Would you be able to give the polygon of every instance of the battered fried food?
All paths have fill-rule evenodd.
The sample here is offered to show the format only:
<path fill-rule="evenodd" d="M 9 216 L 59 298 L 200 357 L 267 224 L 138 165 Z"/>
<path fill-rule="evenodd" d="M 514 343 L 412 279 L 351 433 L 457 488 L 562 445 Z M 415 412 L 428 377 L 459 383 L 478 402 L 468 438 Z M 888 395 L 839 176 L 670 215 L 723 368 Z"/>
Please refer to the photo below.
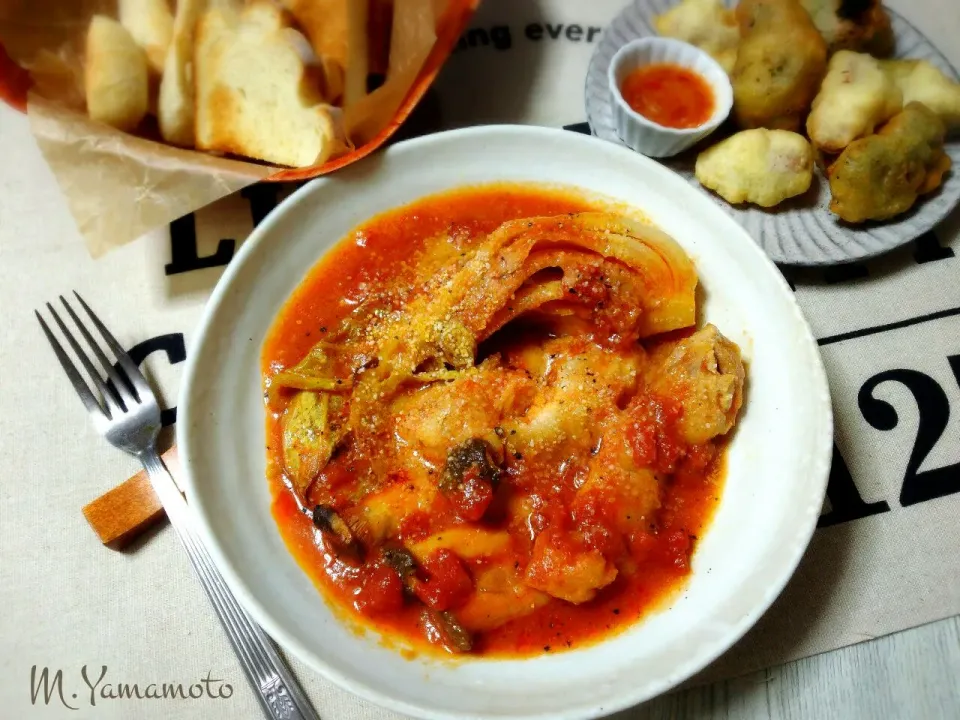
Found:
<path fill-rule="evenodd" d="M 735 64 L 740 37 L 740 33 L 734 11 L 727 9 L 720 0 L 683 0 L 680 4 L 663 14 L 655 17 L 654 22 L 657 31 L 661 36 L 675 38 L 692 44 L 710 55 L 730 74 Z"/>
<path fill-rule="evenodd" d="M 921 103 L 911 102 L 876 134 L 855 141 L 849 145 L 829 169 L 828 175 L 832 194 L 831 210 L 846 222 L 859 223 L 869 220 L 886 220 L 909 210 L 920 196 L 936 189 L 941 184 L 943 175 L 952 163 L 943 150 L 945 127 L 939 116 Z"/>
<path fill-rule="evenodd" d="M 960 128 L 960 83 L 949 78 L 927 60 L 889 60 L 881 62 L 881 66 L 902 93 L 904 103 L 921 102 L 940 116 L 948 130 Z"/>
<path fill-rule="evenodd" d="M 811 185 L 814 164 L 812 148 L 805 138 L 797 133 L 781 130 L 754 129 L 740 132 L 700 153 L 696 161 L 695 174 L 702 185 L 713 190 L 730 203 L 750 202 L 765 207 L 772 207 L 786 199 L 806 192 Z"/>
<path fill-rule="evenodd" d="M 887 56 L 893 51 L 894 39 L 890 18 L 879 0 L 800 0 L 827 43 L 829 52 L 833 53 L 843 49 L 869 53 L 878 56 Z"/>
<path fill-rule="evenodd" d="M 826 43 L 809 16 L 797 0 L 742 0 L 735 11 L 741 31 L 741 40 L 732 77 L 734 96 L 734 115 L 742 128 L 762 127 L 798 131 L 826 72 Z"/>
<path fill-rule="evenodd" d="M 838 153 L 855 139 L 874 133 L 874 129 L 898 113 L 903 108 L 903 95 L 895 82 L 881 69 L 880 62 L 868 55 L 842 50 L 831 57 L 822 86 L 814 101 L 806 125 L 808 135 L 815 146 L 827 152 Z"/>

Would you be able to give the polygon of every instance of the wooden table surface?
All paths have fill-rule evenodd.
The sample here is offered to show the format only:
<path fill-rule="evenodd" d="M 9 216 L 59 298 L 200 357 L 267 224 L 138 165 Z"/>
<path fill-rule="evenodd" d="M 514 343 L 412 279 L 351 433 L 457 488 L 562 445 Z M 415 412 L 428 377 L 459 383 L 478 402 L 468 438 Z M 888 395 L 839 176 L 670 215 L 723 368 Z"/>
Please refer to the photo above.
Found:
<path fill-rule="evenodd" d="M 960 718 L 960 615 L 916 628 L 764 670 L 739 678 L 690 689 L 664 696 L 641 707 L 615 716 L 617 720 L 714 719 L 761 720 L 798 720 L 840 718 L 847 720 L 950 720 Z"/>

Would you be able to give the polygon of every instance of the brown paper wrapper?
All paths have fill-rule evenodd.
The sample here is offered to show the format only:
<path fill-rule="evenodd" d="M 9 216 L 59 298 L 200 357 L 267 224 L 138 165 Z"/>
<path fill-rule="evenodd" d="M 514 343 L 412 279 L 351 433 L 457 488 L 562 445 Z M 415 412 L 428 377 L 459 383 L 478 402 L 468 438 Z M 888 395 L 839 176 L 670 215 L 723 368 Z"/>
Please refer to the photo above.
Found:
<path fill-rule="evenodd" d="M 383 65 L 385 52 L 376 38 L 389 36 L 389 52 L 386 56 L 386 79 L 383 85 L 345 110 L 343 118 L 347 140 L 338 154 L 322 165 L 305 168 L 286 168 L 181 149 L 150 139 L 150 127 L 140 136 L 124 133 L 85 117 L 82 75 L 82 43 L 90 18 L 97 13 L 116 15 L 116 0 L 0 0 L 0 99 L 28 113 L 33 134 L 62 191 L 90 253 L 95 257 L 257 181 L 295 181 L 320 176 L 356 161 L 381 146 L 403 122 L 429 86 L 469 20 L 480 0 L 372 0 L 368 33 L 377 51 L 370 53 L 372 69 Z"/>
<path fill-rule="evenodd" d="M 269 167 L 176 148 L 127 134 L 90 120 L 84 115 L 66 109 L 31 92 L 28 103 L 28 114 L 32 132 L 45 159 L 53 171 L 76 223 L 93 257 L 98 257 L 113 248 L 196 209 L 263 179 L 275 171 Z"/>
<path fill-rule="evenodd" d="M 369 143 L 381 129 L 384 116 L 391 117 L 395 114 L 408 90 L 413 84 L 436 41 L 434 0 L 394 0 L 394 12 L 390 37 L 387 79 L 384 85 L 346 110 L 345 120 L 347 131 L 351 139 L 361 144 Z"/>

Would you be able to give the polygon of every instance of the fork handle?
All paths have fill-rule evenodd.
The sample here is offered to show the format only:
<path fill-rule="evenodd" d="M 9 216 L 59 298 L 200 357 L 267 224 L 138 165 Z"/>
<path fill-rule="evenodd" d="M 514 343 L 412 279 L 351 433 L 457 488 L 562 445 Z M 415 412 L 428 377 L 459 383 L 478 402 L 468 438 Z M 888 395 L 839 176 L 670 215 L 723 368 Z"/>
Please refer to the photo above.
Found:
<path fill-rule="evenodd" d="M 271 720 L 319 720 L 299 685 L 267 636 L 239 604 L 229 589 L 192 525 L 187 506 L 167 469 L 155 451 L 149 451 L 140 455 L 140 459 L 161 502 L 189 557 L 230 641 L 267 718 Z"/>

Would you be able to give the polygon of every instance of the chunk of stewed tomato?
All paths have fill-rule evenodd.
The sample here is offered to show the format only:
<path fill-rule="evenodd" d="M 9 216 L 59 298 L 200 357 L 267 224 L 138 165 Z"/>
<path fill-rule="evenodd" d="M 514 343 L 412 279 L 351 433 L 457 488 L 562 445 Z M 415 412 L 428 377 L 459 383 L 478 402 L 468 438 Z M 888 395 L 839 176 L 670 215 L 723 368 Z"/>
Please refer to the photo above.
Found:
<path fill-rule="evenodd" d="M 355 592 L 354 603 L 359 612 L 371 614 L 383 614 L 398 610 L 403 604 L 403 584 L 396 571 L 383 562 L 378 561 L 364 568 L 361 583 Z"/>
<path fill-rule="evenodd" d="M 458 557 L 446 549 L 440 549 L 422 559 L 417 579 L 413 586 L 414 593 L 428 607 L 438 610 L 447 610 L 460 605 L 468 599 L 473 589 L 473 580 Z"/>
<path fill-rule="evenodd" d="M 486 512 L 493 498 L 494 493 L 493 488 L 489 482 L 482 478 L 477 468 L 470 468 L 464 474 L 462 484 L 450 493 L 450 500 L 458 516 L 467 522 L 475 522 L 480 520 Z"/>
<path fill-rule="evenodd" d="M 684 570 L 688 570 L 693 547 L 692 537 L 683 530 L 678 530 L 670 533 L 667 538 L 666 550 L 668 558 L 673 565 L 678 568 Z"/>

